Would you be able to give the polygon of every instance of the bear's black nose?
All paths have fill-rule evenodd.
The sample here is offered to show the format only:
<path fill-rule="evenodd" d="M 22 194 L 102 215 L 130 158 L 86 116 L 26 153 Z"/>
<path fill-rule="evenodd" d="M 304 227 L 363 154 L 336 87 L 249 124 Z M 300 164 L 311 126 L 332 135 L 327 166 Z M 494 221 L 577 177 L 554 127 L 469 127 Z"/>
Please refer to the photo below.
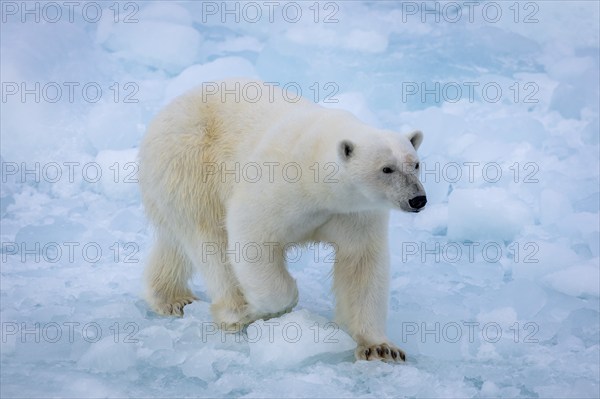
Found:
<path fill-rule="evenodd" d="M 426 196 L 416 196 L 408 201 L 411 207 L 416 209 L 420 209 L 424 207 L 427 202 Z"/>

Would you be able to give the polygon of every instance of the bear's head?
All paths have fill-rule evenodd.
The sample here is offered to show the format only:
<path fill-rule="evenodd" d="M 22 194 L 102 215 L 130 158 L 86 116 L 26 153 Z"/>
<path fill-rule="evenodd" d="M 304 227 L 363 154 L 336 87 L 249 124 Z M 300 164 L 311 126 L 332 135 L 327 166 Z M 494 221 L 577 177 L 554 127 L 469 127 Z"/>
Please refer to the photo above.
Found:
<path fill-rule="evenodd" d="M 346 172 L 355 195 L 349 195 L 355 200 L 364 202 L 364 206 L 368 208 L 379 208 L 383 207 L 396 208 L 410 212 L 418 212 L 424 207 L 427 201 L 423 186 L 419 180 L 419 159 L 416 151 L 424 138 L 421 131 L 415 131 L 406 135 L 402 135 L 390 132 L 385 132 L 352 140 L 342 140 L 338 145 L 338 156 L 341 161 L 341 166 Z"/>

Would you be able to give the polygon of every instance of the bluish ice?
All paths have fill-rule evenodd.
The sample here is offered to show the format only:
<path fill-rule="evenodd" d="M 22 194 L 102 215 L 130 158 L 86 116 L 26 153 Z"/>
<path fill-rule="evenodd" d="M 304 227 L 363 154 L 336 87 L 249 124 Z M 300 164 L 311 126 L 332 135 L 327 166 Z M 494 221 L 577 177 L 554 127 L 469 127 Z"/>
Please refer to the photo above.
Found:
<path fill-rule="evenodd" d="M 2 2 L 0 57 L 2 88 L 1 117 L 1 318 L 0 397 L 484 397 L 579 398 L 600 396 L 599 153 L 599 4 L 592 1 L 470 2 L 228 2 Z M 402 132 L 419 129 L 425 133 L 421 154 L 421 176 L 428 194 L 428 207 L 418 215 L 393 212 L 389 228 L 392 267 L 387 329 L 390 338 L 407 352 L 406 364 L 354 361 L 352 338 L 334 323 L 334 299 L 330 291 L 332 249 L 319 244 L 288 255 L 290 272 L 298 281 L 301 301 L 292 313 L 267 321 L 256 321 L 241 334 L 225 334 L 212 322 L 203 282 L 199 277 L 191 283 L 200 300 L 186 307 L 184 318 L 158 317 L 142 299 L 142 274 L 154 234 L 144 215 L 137 186 L 137 147 L 152 116 L 171 99 L 194 86 L 232 76 L 252 77 L 284 86 L 326 106 L 347 109 L 369 124 Z"/>

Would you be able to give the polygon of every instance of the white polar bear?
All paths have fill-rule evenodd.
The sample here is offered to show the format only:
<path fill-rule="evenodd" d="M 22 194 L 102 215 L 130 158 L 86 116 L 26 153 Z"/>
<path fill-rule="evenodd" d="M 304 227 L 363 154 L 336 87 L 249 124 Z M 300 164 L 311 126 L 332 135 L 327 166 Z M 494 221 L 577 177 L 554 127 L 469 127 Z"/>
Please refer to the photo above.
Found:
<path fill-rule="evenodd" d="M 298 289 L 285 264 L 285 249 L 292 243 L 326 242 L 336 248 L 333 288 L 336 296 L 336 316 L 358 343 L 356 359 L 404 360 L 405 354 L 388 340 L 385 332 L 389 283 L 388 224 L 389 209 L 418 212 L 426 203 L 425 191 L 418 178 L 418 159 L 416 151 L 424 136 L 418 131 L 405 135 L 369 127 L 345 111 L 326 109 L 303 99 L 294 102 L 282 91 L 258 81 L 226 81 L 203 87 L 177 98 L 159 113 L 151 123 L 140 147 L 140 188 L 147 215 L 156 227 L 157 238 L 146 271 L 149 304 L 160 314 L 183 316 L 183 306 L 196 299 L 187 284 L 195 269 L 203 274 L 211 301 L 213 319 L 225 329 L 236 330 L 257 319 L 271 317 L 290 311 L 298 302 Z"/>

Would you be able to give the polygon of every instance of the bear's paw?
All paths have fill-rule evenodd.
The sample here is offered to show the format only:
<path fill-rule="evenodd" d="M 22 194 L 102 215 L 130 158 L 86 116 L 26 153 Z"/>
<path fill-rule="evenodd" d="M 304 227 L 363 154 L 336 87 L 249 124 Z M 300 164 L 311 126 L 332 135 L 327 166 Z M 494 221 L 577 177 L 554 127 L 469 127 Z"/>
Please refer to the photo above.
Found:
<path fill-rule="evenodd" d="M 368 345 L 359 345 L 354 353 L 357 360 L 381 360 L 389 362 L 404 362 L 406 358 L 405 353 L 400 349 L 394 345 L 389 343 L 380 343 L 382 344 Z"/>
<path fill-rule="evenodd" d="M 167 316 L 174 316 L 183 317 L 184 311 L 184 306 L 190 304 L 194 301 L 199 299 L 193 295 L 189 294 L 181 297 L 171 299 L 167 301 L 162 301 L 154 304 L 154 310 L 159 314 Z"/>

